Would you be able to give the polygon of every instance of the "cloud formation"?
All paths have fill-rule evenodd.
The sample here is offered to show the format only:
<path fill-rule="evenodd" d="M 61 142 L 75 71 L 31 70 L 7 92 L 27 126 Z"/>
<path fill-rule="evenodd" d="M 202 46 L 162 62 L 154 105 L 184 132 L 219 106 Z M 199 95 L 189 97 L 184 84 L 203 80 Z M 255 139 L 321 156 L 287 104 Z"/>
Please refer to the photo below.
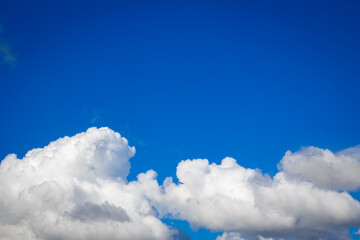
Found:
<path fill-rule="evenodd" d="M 287 152 L 279 164 L 279 169 L 283 170 L 289 176 L 305 181 L 310 181 L 315 185 L 322 188 L 337 190 L 357 190 L 360 186 L 360 146 L 356 146 L 339 152 L 335 154 L 330 151 L 330 150 L 313 147 L 306 147 L 295 153 Z"/>
<path fill-rule="evenodd" d="M 128 146 L 127 140 L 108 128 L 91 128 L 85 133 L 80 133 L 73 137 L 61 138 L 45 147 L 29 151 L 23 159 L 18 159 L 15 154 L 10 154 L 0 164 L 0 239 L 170 239 L 176 232 L 165 225 L 157 218 L 155 212 L 142 192 L 139 181 L 127 183 L 126 178 L 129 172 L 130 166 L 129 160 L 135 153 L 135 148 Z"/>
<path fill-rule="evenodd" d="M 316 187 L 312 183 L 289 178 L 282 171 L 271 178 L 254 169 L 247 169 L 237 164 L 233 158 L 225 158 L 220 165 L 210 163 L 205 159 L 188 160 L 180 162 L 177 168 L 177 176 L 180 183 L 175 185 L 169 177 L 165 182 L 161 191 L 148 193 L 154 201 L 157 209 L 164 215 L 169 214 L 178 218 L 189 221 L 194 227 L 202 227 L 216 231 L 225 231 L 240 232 L 250 236 L 275 237 L 281 238 L 294 237 L 301 239 L 311 239 L 326 236 L 319 239 L 340 239 L 349 237 L 348 233 L 344 232 L 344 226 L 360 226 L 360 203 L 354 199 L 346 192 L 339 192 Z"/>
<path fill-rule="evenodd" d="M 218 236 L 217 240 L 241 239 L 256 240 L 289 238 L 306 239 L 351 239 L 347 227 L 360 226 L 360 203 L 349 194 L 337 190 L 358 189 L 357 175 L 348 169 L 357 169 L 359 162 L 360 147 L 354 147 L 334 154 L 329 151 L 312 147 L 303 149 L 295 153 L 287 152 L 279 164 L 280 171 L 273 177 L 263 174 L 258 170 L 241 167 L 234 158 L 224 158 L 220 164 L 210 163 L 205 159 L 198 159 L 182 161 L 178 164 L 176 175 L 179 181 L 175 183 L 170 176 L 160 185 L 156 179 L 157 173 L 152 170 L 139 174 L 137 181 L 127 182 L 130 165 L 129 159 L 135 154 L 135 148 L 129 146 L 127 140 L 108 128 L 90 128 L 87 132 L 68 137 L 61 138 L 45 147 L 29 151 L 23 159 L 18 159 L 15 154 L 9 154 L 0 164 L 0 239 L 174 239 L 187 238 L 184 233 L 164 224 L 159 218 L 170 218 L 186 220 L 195 228 L 204 228 L 225 233 Z"/>

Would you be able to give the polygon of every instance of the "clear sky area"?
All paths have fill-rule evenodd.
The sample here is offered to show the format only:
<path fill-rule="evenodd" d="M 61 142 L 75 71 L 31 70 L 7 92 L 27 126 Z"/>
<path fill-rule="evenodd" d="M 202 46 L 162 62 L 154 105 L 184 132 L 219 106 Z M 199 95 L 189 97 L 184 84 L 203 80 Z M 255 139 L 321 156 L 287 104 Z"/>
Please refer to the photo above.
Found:
<path fill-rule="evenodd" d="M 360 180 L 355 176 L 341 184 L 341 174 L 350 176 L 360 164 L 360 118 L 360 1 L 76 1 L 2 1 L 0 6 L 0 160 L 14 152 L 18 159 L 9 161 L 20 161 L 30 149 L 43 148 L 61 137 L 75 135 L 93 127 L 107 127 L 112 130 L 95 130 L 75 139 L 81 141 L 91 135 L 112 137 L 117 132 L 136 148 L 136 153 L 128 152 L 131 167 L 123 179 L 140 184 L 137 175 L 152 169 L 157 173 L 157 181 L 162 189 L 167 189 L 165 178 L 173 177 L 173 195 L 161 198 L 150 193 L 147 197 L 162 225 L 179 231 L 178 239 L 189 237 L 196 239 L 360 239 L 357 233 L 360 223 Z M 232 160 L 221 161 L 227 157 L 234 158 L 239 165 L 264 179 L 245 187 L 259 193 L 254 198 L 255 204 L 268 197 L 260 197 L 259 182 L 268 181 L 275 185 L 279 173 L 304 188 L 319 191 L 308 195 L 325 196 L 337 206 L 346 206 L 343 212 L 323 217 L 342 223 L 338 226 L 327 222 L 315 229 L 306 218 L 315 212 L 298 216 L 287 208 L 278 212 L 296 215 L 301 226 L 278 231 L 283 225 L 272 228 L 233 224 L 241 221 L 239 216 L 223 221 L 205 221 L 202 214 L 209 211 L 200 204 L 192 214 L 180 202 L 174 207 L 181 186 L 203 188 L 194 184 L 203 181 L 188 177 L 201 164 L 212 169 L 195 175 L 211 178 L 218 166 L 234 167 Z M 100 204 L 96 216 L 125 209 L 122 220 L 136 219 L 129 209 L 117 201 L 90 201 L 76 207 L 72 214 L 73 221 L 86 225 L 85 218 L 95 222 L 92 215 L 81 215 L 89 209 L 96 209 L 92 204 Z M 43 232 L 22 226 L 40 239 L 52 239 Z M 2 173 L 7 165 L 1 164 L 0 181 L 16 176 L 12 172 Z M 359 211 L 351 211 L 353 206 L 341 201 L 347 193 Z M 317 208 L 330 214 L 326 203 L 320 202 Z M 339 178 L 327 178 L 322 168 Z M 268 213 L 269 208 L 265 200 L 261 211 Z M 301 231 L 314 231 L 314 235 L 302 235 Z M 325 166 L 321 158 L 335 162 Z M 0 210 L 4 206 L 1 199 L 11 201 L 0 195 Z M 28 156 L 29 163 L 41 157 Z M 193 159 L 208 159 L 207 164 Z M 232 200 L 231 193 L 217 193 L 224 194 Z M 234 173 L 235 180 L 243 173 Z M 338 174 L 338 168 L 348 170 Z M 231 178 L 225 185 L 233 185 Z M 346 210 L 355 214 L 350 218 Z M 310 166 L 297 163 L 298 159 Z M 54 229 L 52 237 L 58 239 Z M 104 180 L 109 172 L 104 170 Z M 293 154 L 284 155 L 289 149 Z M 17 226 L 15 219 L 11 224 Z"/>

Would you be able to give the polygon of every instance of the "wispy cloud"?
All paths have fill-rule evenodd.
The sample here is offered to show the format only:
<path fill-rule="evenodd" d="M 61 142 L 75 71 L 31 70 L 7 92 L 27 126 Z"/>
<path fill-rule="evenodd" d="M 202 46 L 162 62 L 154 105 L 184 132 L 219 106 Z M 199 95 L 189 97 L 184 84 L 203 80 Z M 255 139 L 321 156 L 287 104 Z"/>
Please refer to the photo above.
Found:
<path fill-rule="evenodd" d="M 91 122 L 92 124 L 96 124 L 94 123 L 98 122 L 101 118 L 102 117 L 96 114 L 92 117 Z"/>
<path fill-rule="evenodd" d="M 2 35 L 2 27 L 0 24 L 0 55 L 1 63 L 5 63 L 12 64 L 16 62 L 16 58 L 15 57 L 11 50 L 11 48 L 9 44 Z"/>
<path fill-rule="evenodd" d="M 9 47 L 5 44 L 1 44 L 0 47 L 0 51 L 2 54 L 3 62 L 15 62 L 16 60 L 15 58 L 9 49 Z"/>

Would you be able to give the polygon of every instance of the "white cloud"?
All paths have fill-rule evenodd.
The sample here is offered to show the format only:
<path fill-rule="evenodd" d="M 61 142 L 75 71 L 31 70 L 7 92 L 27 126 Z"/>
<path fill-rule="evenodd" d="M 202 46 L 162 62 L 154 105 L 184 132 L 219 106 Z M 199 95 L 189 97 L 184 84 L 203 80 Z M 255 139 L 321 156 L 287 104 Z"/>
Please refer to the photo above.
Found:
<path fill-rule="evenodd" d="M 244 237 L 243 239 L 240 233 L 232 232 L 224 232 L 223 234 L 218 236 L 216 239 L 217 240 L 246 240 Z"/>
<path fill-rule="evenodd" d="M 339 192 L 333 189 L 349 189 L 348 178 L 344 173 L 349 165 L 356 168 L 354 161 L 358 161 L 358 148 L 353 148 L 334 154 L 327 150 L 312 148 L 305 149 L 293 154 L 287 153 L 280 165 L 283 170 L 272 178 L 263 174 L 258 170 L 244 168 L 236 163 L 235 159 L 225 157 L 220 165 L 210 163 L 205 159 L 200 159 L 181 161 L 178 165 L 176 174 L 180 183 L 175 183 L 168 177 L 161 186 L 157 181 L 156 173 L 152 170 L 139 174 L 137 181 L 127 182 L 130 165 L 129 159 L 135 154 L 135 149 L 129 146 L 127 140 L 108 128 L 92 129 L 72 137 L 61 138 L 45 147 L 29 151 L 23 159 L 18 159 L 15 154 L 10 154 L 0 164 L 0 239 L 140 239 L 173 239 L 185 238 L 184 233 L 162 223 L 159 217 L 166 217 L 187 220 L 194 228 L 201 227 L 216 231 L 223 231 L 218 240 L 236 239 L 261 240 L 275 238 L 295 237 L 299 239 L 350 239 L 347 227 L 360 225 L 360 203 L 345 192 Z M 304 171 L 308 171 L 307 165 L 316 167 L 330 160 L 336 167 L 329 170 L 331 164 L 325 168 L 324 174 L 331 172 L 336 175 L 341 188 L 333 182 L 322 184 L 312 179 L 301 177 Z M 298 175 L 293 172 L 293 168 L 299 166 Z M 350 171 L 350 180 L 356 176 Z"/>
<path fill-rule="evenodd" d="M 306 147 L 295 153 L 287 152 L 278 167 L 285 172 L 289 176 L 297 178 L 304 181 L 310 181 L 316 185 L 316 186 L 328 189 L 341 190 L 357 190 L 360 186 L 360 146 L 350 148 L 334 154 L 330 150 L 313 147 Z"/>
<path fill-rule="evenodd" d="M 243 168 L 232 158 L 225 158 L 220 165 L 211 164 L 205 159 L 188 160 L 180 162 L 177 168 L 177 176 L 180 183 L 176 184 L 169 178 L 164 182 L 164 186 L 157 192 L 153 191 L 148 194 L 161 214 L 165 215 L 170 213 L 174 217 L 189 221 L 194 227 L 202 227 L 216 231 L 229 231 L 240 232 L 250 236 L 275 237 L 297 237 L 303 240 L 322 235 L 327 237 L 322 239 L 339 239 L 340 235 L 346 239 L 349 235 L 344 231 L 344 226 L 355 226 L 360 224 L 360 203 L 354 199 L 346 192 L 340 193 L 315 187 L 312 183 L 288 179 L 281 171 L 272 179 L 256 170 Z"/>
<path fill-rule="evenodd" d="M 0 164 L 0 239 L 143 239 L 169 239 L 176 232 L 162 223 L 156 216 L 152 207 L 141 191 L 142 187 L 139 182 L 125 182 L 130 168 L 129 158 L 134 155 L 136 149 L 128 146 L 127 140 L 108 128 L 91 128 L 86 133 L 82 133 L 70 138 L 66 137 L 58 140 L 41 149 L 30 150 L 23 159 L 17 159 L 16 155 L 10 154 Z"/>
<path fill-rule="evenodd" d="M 243 237 L 240 233 L 234 232 L 224 232 L 223 234 L 218 236 L 216 239 L 217 240 L 273 240 L 273 238 L 265 238 L 260 236 L 250 237 Z"/>

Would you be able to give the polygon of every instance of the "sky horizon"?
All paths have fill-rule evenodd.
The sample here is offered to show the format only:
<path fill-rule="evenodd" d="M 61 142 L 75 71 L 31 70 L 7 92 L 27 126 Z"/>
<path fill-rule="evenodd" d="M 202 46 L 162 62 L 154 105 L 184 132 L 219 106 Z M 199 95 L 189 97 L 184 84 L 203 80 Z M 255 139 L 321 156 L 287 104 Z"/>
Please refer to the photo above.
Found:
<path fill-rule="evenodd" d="M 43 239 L 62 237 L 67 222 L 76 223 L 80 230 L 90 226 L 102 228 L 110 240 L 115 232 L 125 232 L 123 225 L 134 223 L 131 227 L 151 238 L 236 239 L 284 238 L 309 239 L 313 236 L 337 239 L 360 239 L 357 233 L 360 223 L 359 201 L 360 141 L 360 44 L 360 4 L 356 1 L 273 1 L 135 1 L 74 1 L 54 2 L 36 1 L 3 1 L 0 5 L 0 99 L 0 190 L 6 193 L 0 200 L 0 211 L 7 206 L 10 211 L 0 215 L 0 240 L 10 228 L 22 238 L 27 234 Z M 211 211 L 210 202 L 219 213 L 229 211 L 222 206 L 230 206 L 239 211 L 229 212 L 227 217 Z M 69 193 L 87 189 L 92 183 L 99 188 L 78 196 Z M 63 217 L 64 225 L 54 228 L 51 216 Z M 58 210 L 55 206 L 58 194 L 68 198 Z M 110 188 L 130 199 L 119 199 L 106 191 Z M 265 220 L 257 227 L 252 222 L 260 212 Z M 44 217 L 46 225 L 25 223 L 30 219 L 36 222 Z M 284 205 L 276 206 L 275 196 L 283 196 Z M 343 207 L 337 213 L 331 205 L 331 200 Z M 18 176 L 18 185 L 7 182 Z M 135 240 L 144 237 L 128 232 Z M 33 175 L 20 172 L 33 168 Z M 107 222 L 118 227 L 113 229 L 99 220 Z M 38 149 L 36 154 L 25 155 L 32 149 Z M 71 148 L 77 140 L 82 148 Z M 71 178 L 78 178 L 81 184 L 70 182 Z M 292 187 L 305 195 L 294 195 Z M 120 167 L 111 161 L 118 156 Z M 81 233 L 70 229 L 74 238 Z M 4 167 L 5 158 L 9 163 L 13 168 Z M 311 208 L 310 202 L 323 207 Z M 302 235 L 301 231 L 309 231 L 309 236 Z M 129 142 L 118 139 L 118 133 Z M 18 205 L 27 206 L 18 212 Z M 71 170 L 75 166 L 79 168 L 78 173 Z M 187 195 L 188 202 L 179 201 Z M 41 195 L 42 191 L 49 192 L 49 196 Z M 281 195 L 282 188 L 290 191 Z M 39 214 L 48 211 L 49 217 Z M 94 169 L 87 173 L 83 168 Z M 130 205 L 131 200 L 140 206 Z M 61 172 L 55 171 L 57 163 Z M 195 178 L 195 173 L 205 181 Z M 46 205 L 47 200 L 55 205 Z M 270 220 L 280 225 L 269 224 Z M 156 172 L 155 178 L 149 170 Z M 121 216 L 118 222 L 113 218 Z"/>

